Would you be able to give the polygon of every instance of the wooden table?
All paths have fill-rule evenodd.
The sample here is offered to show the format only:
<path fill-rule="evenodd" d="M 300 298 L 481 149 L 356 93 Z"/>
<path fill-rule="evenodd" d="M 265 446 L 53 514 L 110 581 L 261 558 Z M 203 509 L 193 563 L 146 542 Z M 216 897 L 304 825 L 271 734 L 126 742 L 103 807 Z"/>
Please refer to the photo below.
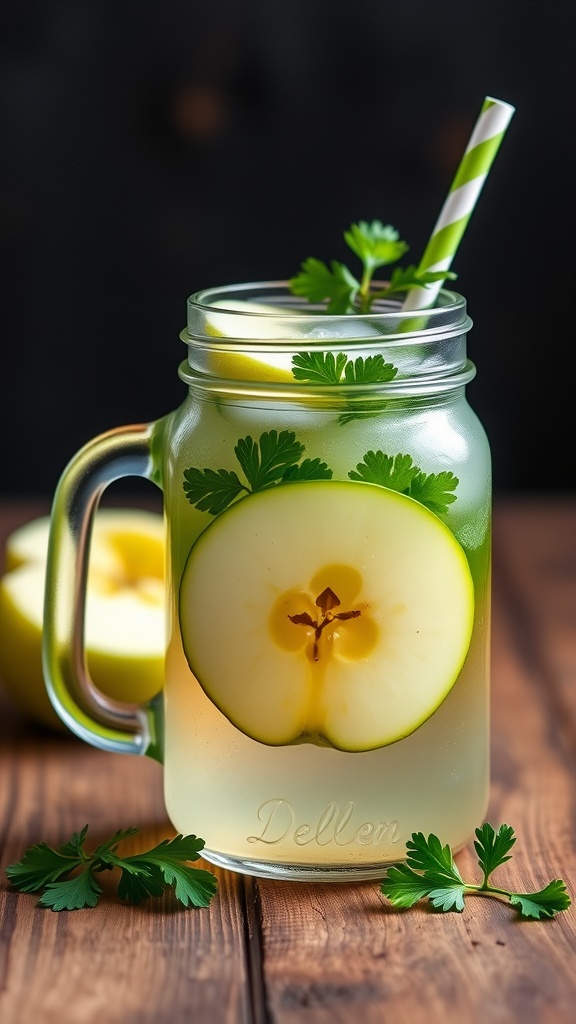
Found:
<path fill-rule="evenodd" d="M 463 914 L 436 914 L 425 903 L 403 913 L 390 908 L 374 883 L 335 886 L 259 881 L 219 871 L 219 892 L 207 911 L 180 910 L 171 899 L 137 908 L 118 905 L 110 888 L 96 910 L 56 913 L 36 908 L 36 897 L 7 891 L 3 871 L 0 896 L 0 1019 L 3 1024 L 221 1024 L 322 1024 L 368 1022 L 403 1024 L 506 1022 L 576 1022 L 576 912 L 573 908 L 550 921 L 520 921 L 509 906 L 487 899 L 470 899 Z M 513 824 L 519 837 L 513 861 L 499 870 L 502 881 L 525 891 L 560 875 L 575 892 L 576 803 L 575 776 L 576 722 L 576 501 L 532 499 L 497 504 L 494 549 L 493 720 L 493 778 L 489 821 Z M 132 823 L 143 825 L 142 848 L 172 834 L 163 809 L 160 766 L 143 759 L 103 754 L 70 737 L 41 732 L 2 704 L 0 774 L 0 853 L 3 864 L 19 859 L 27 846 L 41 840 L 59 844 L 88 820 L 95 839 Z M 4 503 L 0 511 L 0 534 L 42 510 L 42 506 Z M 475 861 L 468 849 L 456 858 L 463 873 L 474 874 Z"/>

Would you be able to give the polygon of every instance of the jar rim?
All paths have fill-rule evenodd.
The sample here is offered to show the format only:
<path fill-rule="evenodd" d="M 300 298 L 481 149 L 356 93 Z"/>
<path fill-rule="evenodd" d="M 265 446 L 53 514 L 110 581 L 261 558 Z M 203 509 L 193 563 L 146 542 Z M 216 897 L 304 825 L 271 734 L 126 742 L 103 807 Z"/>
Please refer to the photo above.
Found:
<path fill-rule="evenodd" d="M 185 360 L 179 365 L 178 376 L 192 389 L 198 389 L 203 392 L 211 392 L 223 399 L 240 401 L 244 399 L 271 401 L 287 399 L 291 402 L 300 402 L 307 404 L 314 401 L 318 407 L 329 406 L 338 401 L 359 405 L 377 401 L 383 398 L 399 401 L 421 397 L 440 396 L 461 391 L 476 375 L 476 366 L 467 358 L 461 366 L 439 374 L 429 373 L 421 376 L 415 375 L 409 377 L 401 376 L 386 383 L 375 383 L 354 386 L 351 391 L 349 384 L 303 384 L 296 380 L 292 382 L 282 382 L 271 380 L 255 380 L 231 377 L 219 377 L 198 369 Z"/>
<path fill-rule="evenodd" d="M 370 313 L 328 314 L 323 304 L 313 304 L 291 292 L 287 281 L 260 281 L 205 288 L 190 295 L 187 301 L 187 327 L 182 336 L 184 340 L 213 344 L 219 337 L 220 343 L 248 342 L 267 346 L 272 343 L 296 343 L 308 339 L 325 340 L 330 346 L 349 345 L 352 339 L 380 343 L 385 338 L 406 341 L 466 333 L 472 324 L 467 314 L 466 301 L 460 293 L 441 288 L 434 307 L 425 310 L 403 311 L 399 300 L 378 300 Z M 334 324 L 346 324 L 346 333 L 342 336 L 334 333 Z M 261 327 L 274 323 L 273 337 Z M 214 328 L 214 317 L 218 317 L 218 327 Z M 384 286 L 386 282 L 377 281 L 376 286 Z"/>

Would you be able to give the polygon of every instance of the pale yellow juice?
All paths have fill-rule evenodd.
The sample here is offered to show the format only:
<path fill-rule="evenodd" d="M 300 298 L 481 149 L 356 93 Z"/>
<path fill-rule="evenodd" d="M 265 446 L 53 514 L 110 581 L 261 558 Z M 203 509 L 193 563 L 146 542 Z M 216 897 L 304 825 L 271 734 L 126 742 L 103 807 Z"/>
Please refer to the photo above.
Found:
<path fill-rule="evenodd" d="M 175 827 L 185 834 L 191 831 L 206 837 L 209 851 L 254 860 L 333 865 L 352 862 L 362 866 L 399 859 L 412 831 L 436 832 L 457 848 L 467 841 L 485 812 L 488 744 L 486 696 L 477 685 L 478 675 L 484 671 L 482 650 L 472 653 L 458 683 L 435 714 L 411 736 L 383 749 L 352 754 L 306 744 L 269 748 L 248 738 L 231 725 L 193 682 L 177 638 L 173 639 L 168 653 L 166 706 L 166 737 L 167 747 L 165 796 L 168 812 Z"/>
<path fill-rule="evenodd" d="M 292 428 L 306 446 L 306 454 L 329 459 L 335 478 L 344 480 L 368 448 L 410 452 L 430 470 L 451 460 L 459 479 L 458 498 L 444 518 L 466 553 L 474 583 L 475 605 L 472 638 L 466 660 L 455 684 L 432 716 L 407 737 L 378 749 L 352 753 L 304 741 L 274 747 L 247 737 L 214 705 L 193 676 L 182 647 L 178 605 L 180 580 L 190 548 L 212 519 L 188 504 L 180 485 L 181 471 L 190 465 L 234 468 L 233 446 L 246 433 L 257 437 L 271 417 L 271 412 L 204 403 L 192 439 L 177 427 L 188 415 L 184 407 L 169 426 L 175 439 L 170 455 L 173 490 L 167 493 L 170 532 L 169 591 L 172 595 L 165 689 L 165 800 L 170 819 L 181 833 L 195 832 L 206 840 L 207 857 L 239 869 L 282 874 L 282 865 L 322 870 L 339 867 L 377 878 L 383 863 L 400 859 L 412 831 L 434 832 L 455 849 L 467 842 L 486 810 L 488 785 L 488 694 L 487 633 L 489 616 L 489 459 L 487 445 L 475 417 L 462 398 L 439 401 L 434 409 L 406 409 L 343 427 L 326 413 L 293 413 Z M 475 430 L 475 469 L 467 466 L 470 430 Z M 227 564 L 214 564 L 213 571 L 225 588 Z M 215 643 L 227 644 L 225 624 L 215 632 Z M 284 413 L 274 409 L 275 423 L 282 430 Z"/>
<path fill-rule="evenodd" d="M 338 315 L 308 303 L 278 281 L 205 290 L 190 297 L 184 339 L 188 352 L 178 371 L 189 392 L 181 407 L 149 426 L 121 428 L 91 442 L 68 467 L 55 501 L 55 531 L 49 561 L 45 659 L 53 698 L 62 717 L 80 736 L 108 750 L 150 754 L 164 763 L 166 809 L 177 832 L 202 837 L 206 859 L 233 870 L 269 877 L 326 881 L 382 877 L 384 865 L 403 858 L 412 833 L 433 834 L 456 850 L 471 839 L 485 813 L 488 799 L 488 683 L 491 495 L 490 455 L 486 436 L 464 393 L 475 372 L 465 350 L 470 322 L 463 297 L 443 289 L 434 307 L 408 314 L 376 292 L 369 312 Z M 95 705 L 90 719 L 70 685 L 83 657 L 74 615 L 84 583 L 81 571 L 91 505 L 103 485 L 130 473 L 151 479 L 163 490 L 166 525 L 166 666 L 164 690 L 144 709 Z M 90 681 L 79 676 L 76 687 L 90 707 Z M 390 232 L 376 221 L 369 231 Z"/>

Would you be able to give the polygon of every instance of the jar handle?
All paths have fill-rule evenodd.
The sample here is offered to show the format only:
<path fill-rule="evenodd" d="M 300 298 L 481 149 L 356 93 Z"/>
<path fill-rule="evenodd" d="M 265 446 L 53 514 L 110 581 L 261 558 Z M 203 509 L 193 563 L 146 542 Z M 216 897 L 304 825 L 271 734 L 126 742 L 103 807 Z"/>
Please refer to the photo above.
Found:
<path fill-rule="evenodd" d="M 47 689 L 53 706 L 64 723 L 83 740 L 108 751 L 148 755 L 160 760 L 162 737 L 158 735 L 157 716 L 153 701 L 146 705 L 126 704 L 107 697 L 95 687 L 87 669 L 84 633 L 85 607 L 91 533 L 95 515 L 103 492 L 110 483 L 123 477 L 136 476 L 153 479 L 152 443 L 155 423 L 116 428 L 90 441 L 72 459 L 62 474 L 56 490 L 52 509 L 46 579 L 43 636 L 43 666 Z"/>

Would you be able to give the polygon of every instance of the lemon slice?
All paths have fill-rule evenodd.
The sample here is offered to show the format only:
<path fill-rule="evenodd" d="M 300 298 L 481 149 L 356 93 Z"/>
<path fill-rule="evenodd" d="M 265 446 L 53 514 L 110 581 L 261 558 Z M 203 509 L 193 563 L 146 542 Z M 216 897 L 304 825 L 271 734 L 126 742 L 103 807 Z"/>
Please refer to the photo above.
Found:
<path fill-rule="evenodd" d="M 474 605 L 472 580 L 464 552 L 448 528 L 432 513 L 411 498 L 372 484 L 330 481 L 289 483 L 244 498 L 216 518 L 191 548 L 181 581 L 180 622 L 183 645 L 189 665 L 209 698 L 234 725 L 255 740 L 273 745 L 307 741 L 348 751 L 362 751 L 384 746 L 412 733 L 437 709 L 455 683 L 466 656 L 472 631 Z"/>
<path fill-rule="evenodd" d="M 242 352 L 194 352 L 194 361 L 198 369 L 226 379 L 254 381 L 293 382 L 292 365 L 292 352 L 265 352 L 249 355 Z M 257 314 L 261 316 L 236 317 L 234 321 L 234 338 L 252 341 L 286 341 L 287 330 L 280 325 L 277 317 L 290 312 L 275 306 L 238 300 L 234 302 L 222 301 L 214 303 L 214 311 L 209 314 L 206 323 L 206 333 L 215 338 L 230 338 L 230 317 L 223 311 Z"/>

